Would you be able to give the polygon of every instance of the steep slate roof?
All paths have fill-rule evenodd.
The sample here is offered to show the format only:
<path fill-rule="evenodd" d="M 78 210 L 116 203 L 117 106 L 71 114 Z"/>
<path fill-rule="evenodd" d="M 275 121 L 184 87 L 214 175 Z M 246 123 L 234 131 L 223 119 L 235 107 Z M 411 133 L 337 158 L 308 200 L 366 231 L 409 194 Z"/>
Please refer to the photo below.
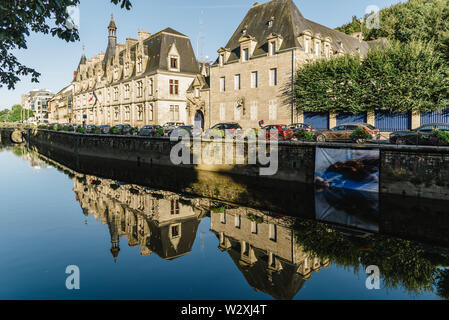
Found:
<path fill-rule="evenodd" d="M 144 74 L 151 73 L 157 70 L 169 71 L 168 60 L 168 55 L 173 44 L 175 44 L 177 50 L 180 56 L 180 72 L 195 74 L 199 73 L 199 67 L 189 38 L 177 31 L 170 28 L 166 28 L 144 40 L 143 44 L 146 48 L 149 59 L 149 64 L 148 64 Z M 111 64 L 114 54 L 109 54 L 109 45 L 105 57 L 104 63 Z M 130 49 L 132 58 L 135 58 L 138 44 L 136 42 Z M 125 50 L 122 50 L 119 56 L 122 65 L 125 52 Z"/>
<path fill-rule="evenodd" d="M 240 59 L 240 46 L 239 39 L 243 35 L 242 30 L 246 28 L 246 34 L 255 38 L 257 45 L 253 55 L 254 56 L 268 53 L 267 37 L 272 33 L 278 34 L 283 37 L 283 42 L 280 50 L 301 47 L 297 37 L 301 35 L 304 31 L 309 30 L 314 34 L 321 34 L 321 38 L 330 37 L 332 40 L 332 47 L 336 50 L 341 48 L 338 42 L 339 40 L 343 45 L 343 51 L 348 52 L 355 52 L 358 47 L 363 55 L 368 50 L 368 46 L 365 42 L 361 42 L 355 38 L 307 19 L 301 13 L 293 1 L 294 0 L 274 0 L 266 3 L 257 5 L 250 9 L 245 17 L 225 47 L 232 50 L 228 62 L 230 62 Z M 274 17 L 273 23 L 271 27 L 267 26 L 272 17 Z"/>

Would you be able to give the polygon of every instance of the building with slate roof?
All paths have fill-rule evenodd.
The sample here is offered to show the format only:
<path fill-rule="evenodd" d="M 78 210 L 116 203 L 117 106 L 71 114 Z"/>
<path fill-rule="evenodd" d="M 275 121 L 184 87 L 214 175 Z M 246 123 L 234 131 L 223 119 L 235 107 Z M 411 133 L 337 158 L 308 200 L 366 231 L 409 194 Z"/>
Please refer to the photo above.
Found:
<path fill-rule="evenodd" d="M 347 35 L 307 19 L 301 13 L 292 0 L 275 0 L 262 4 L 256 3 L 248 12 L 225 46 L 218 50 L 219 57 L 210 69 L 210 125 L 223 122 L 238 122 L 244 128 L 257 128 L 261 119 L 267 124 L 288 124 L 303 121 L 302 114 L 295 110 L 292 95 L 295 71 L 301 66 L 317 59 L 327 59 L 344 54 L 366 54 L 371 45 L 359 37 Z"/>
<path fill-rule="evenodd" d="M 121 124 L 129 124 L 140 127 L 144 125 L 155 124 L 163 125 L 167 122 L 173 121 L 188 122 L 186 107 L 186 91 L 199 71 L 199 65 L 197 61 L 189 38 L 178 31 L 168 28 L 153 34 L 146 31 L 140 31 L 137 39 L 127 38 L 125 44 L 117 43 L 117 26 L 112 16 L 108 28 L 108 44 L 105 51 L 90 59 L 83 54 L 74 75 L 73 86 L 73 122 L 99 125 L 104 124 L 114 125 Z"/>

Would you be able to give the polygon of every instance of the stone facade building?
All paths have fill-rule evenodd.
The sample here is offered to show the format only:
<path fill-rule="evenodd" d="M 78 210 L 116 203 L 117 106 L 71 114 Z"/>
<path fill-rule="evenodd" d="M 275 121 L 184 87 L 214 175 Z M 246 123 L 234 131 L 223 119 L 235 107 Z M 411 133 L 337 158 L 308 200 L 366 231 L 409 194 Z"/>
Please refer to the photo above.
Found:
<path fill-rule="evenodd" d="M 369 44 L 356 37 L 350 36 L 319 24 L 305 18 L 292 0 L 275 0 L 262 4 L 255 3 L 238 27 L 225 47 L 218 49 L 219 58 L 210 68 L 211 125 L 222 122 L 237 122 L 244 128 L 257 128 L 260 120 L 264 120 L 265 124 L 287 124 L 303 121 L 302 113 L 296 111 L 292 97 L 294 78 L 297 69 L 306 63 L 319 59 L 324 59 L 343 54 L 366 54 L 369 48 Z"/>
<path fill-rule="evenodd" d="M 48 119 L 50 123 L 71 123 L 73 119 L 73 111 L 72 113 L 73 105 L 73 86 L 74 85 L 70 84 L 57 93 L 52 99 L 48 101 L 48 107 L 49 119 Z"/>
<path fill-rule="evenodd" d="M 125 44 L 117 44 L 117 27 L 112 17 L 108 27 L 109 33 L 107 50 L 88 60 L 83 53 L 73 81 L 74 93 L 73 104 L 74 122 L 99 125 L 104 124 L 114 125 L 122 123 L 140 127 L 149 124 L 163 124 L 170 121 L 188 122 L 188 116 L 186 108 L 186 92 L 195 77 L 199 72 L 199 67 L 189 38 L 171 28 L 167 28 L 155 34 L 144 31 L 140 31 L 137 39 L 127 38 Z"/>
<path fill-rule="evenodd" d="M 34 89 L 28 93 L 21 96 L 22 106 L 25 110 L 29 110 L 33 112 L 35 121 L 42 123 L 48 121 L 49 118 L 48 105 L 49 100 L 53 98 L 54 94 L 50 90 L 44 89 Z"/>

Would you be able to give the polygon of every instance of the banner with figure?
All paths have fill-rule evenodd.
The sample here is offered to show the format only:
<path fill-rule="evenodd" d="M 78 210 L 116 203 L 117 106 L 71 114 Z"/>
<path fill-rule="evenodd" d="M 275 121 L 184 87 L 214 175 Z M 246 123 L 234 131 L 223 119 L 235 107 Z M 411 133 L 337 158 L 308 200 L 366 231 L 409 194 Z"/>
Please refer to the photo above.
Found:
<path fill-rule="evenodd" d="M 315 178 L 315 183 L 318 188 L 325 189 L 333 189 L 338 188 L 379 193 L 379 180 L 380 150 L 360 150 L 341 148 L 316 148 Z"/>

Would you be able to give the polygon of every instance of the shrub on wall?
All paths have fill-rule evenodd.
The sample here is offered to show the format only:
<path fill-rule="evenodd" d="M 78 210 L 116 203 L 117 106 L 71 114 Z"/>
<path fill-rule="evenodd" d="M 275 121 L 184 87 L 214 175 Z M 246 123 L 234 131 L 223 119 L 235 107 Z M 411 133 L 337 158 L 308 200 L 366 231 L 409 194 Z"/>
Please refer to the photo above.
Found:
<path fill-rule="evenodd" d="M 295 100 L 297 109 L 315 112 L 346 112 L 354 114 L 375 110 L 379 110 L 399 113 L 414 111 L 430 111 L 441 110 L 449 106 L 449 65 L 442 56 L 434 48 L 432 43 L 413 42 L 407 43 L 392 42 L 386 49 L 376 48 L 372 49 L 362 61 L 358 56 L 346 55 L 327 60 L 323 59 L 305 65 L 297 71 L 295 83 Z"/>

